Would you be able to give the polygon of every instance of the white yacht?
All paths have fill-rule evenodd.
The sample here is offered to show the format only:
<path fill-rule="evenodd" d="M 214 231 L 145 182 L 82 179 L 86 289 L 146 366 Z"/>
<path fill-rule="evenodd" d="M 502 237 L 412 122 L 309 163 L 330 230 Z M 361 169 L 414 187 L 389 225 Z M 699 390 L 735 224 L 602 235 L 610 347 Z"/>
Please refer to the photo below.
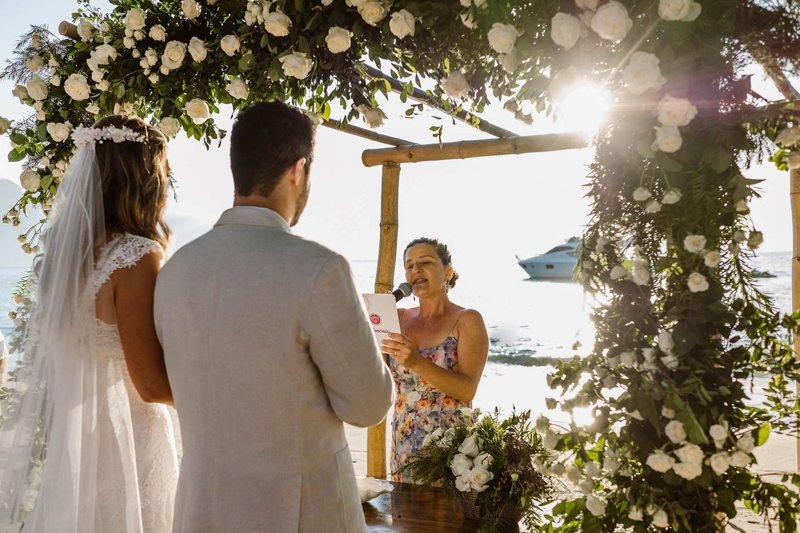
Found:
<path fill-rule="evenodd" d="M 578 259 L 578 249 L 580 242 L 579 237 L 572 237 L 564 243 L 553 248 L 544 254 L 524 259 L 518 259 L 518 263 L 529 276 L 532 279 L 572 279 L 574 269 Z"/>

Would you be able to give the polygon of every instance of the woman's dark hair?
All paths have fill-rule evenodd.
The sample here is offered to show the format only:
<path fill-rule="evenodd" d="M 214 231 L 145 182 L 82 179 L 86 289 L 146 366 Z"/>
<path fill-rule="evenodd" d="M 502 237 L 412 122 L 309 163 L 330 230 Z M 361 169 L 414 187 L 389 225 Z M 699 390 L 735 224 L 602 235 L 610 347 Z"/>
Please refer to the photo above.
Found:
<path fill-rule="evenodd" d="M 231 131 L 230 161 L 236 195 L 247 196 L 254 193 L 268 197 L 273 191 L 282 175 L 301 158 L 307 158 L 305 169 L 307 175 L 313 158 L 315 127 L 310 118 L 298 110 L 281 102 L 275 101 L 254 104 L 239 112 Z"/>
<path fill-rule="evenodd" d="M 406 252 L 412 247 L 416 245 L 423 244 L 431 246 L 435 249 L 437 255 L 445 267 L 452 266 L 452 258 L 450 253 L 446 244 L 442 243 L 438 240 L 432 238 L 422 237 L 412 240 L 405 248 L 403 254 L 404 258 Z M 459 277 L 458 273 L 454 269 L 453 275 L 448 282 L 448 288 L 454 288 Z"/>
<path fill-rule="evenodd" d="M 169 167 L 167 159 L 167 139 L 162 133 L 139 118 L 115 115 L 103 118 L 94 124 L 93 128 L 124 127 L 144 136 L 145 142 L 105 142 L 96 144 L 96 157 L 101 179 L 106 232 L 110 234 L 117 232 L 138 235 L 157 241 L 166 249 L 171 233 L 163 218 L 169 190 Z"/>

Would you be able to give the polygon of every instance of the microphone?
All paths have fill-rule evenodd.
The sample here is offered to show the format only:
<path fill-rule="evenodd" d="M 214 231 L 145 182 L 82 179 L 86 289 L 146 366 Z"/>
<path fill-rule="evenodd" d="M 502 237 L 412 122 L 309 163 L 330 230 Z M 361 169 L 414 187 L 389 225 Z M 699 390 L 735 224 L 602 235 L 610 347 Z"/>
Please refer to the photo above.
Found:
<path fill-rule="evenodd" d="M 392 294 L 395 298 L 396 302 L 407 296 L 411 295 L 413 290 L 412 286 L 408 282 L 404 282 L 399 285 L 397 289 L 392 292 Z"/>

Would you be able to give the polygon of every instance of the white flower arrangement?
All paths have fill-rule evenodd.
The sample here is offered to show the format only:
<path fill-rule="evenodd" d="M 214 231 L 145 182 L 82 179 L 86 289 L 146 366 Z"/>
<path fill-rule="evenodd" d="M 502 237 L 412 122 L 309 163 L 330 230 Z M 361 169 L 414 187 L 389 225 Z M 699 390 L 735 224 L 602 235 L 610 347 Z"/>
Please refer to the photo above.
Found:
<path fill-rule="evenodd" d="M 344 28 L 334 26 L 328 29 L 328 33 L 325 39 L 327 46 L 331 53 L 337 54 L 342 53 L 350 49 L 351 45 L 352 32 Z"/>
<path fill-rule="evenodd" d="M 265 30 L 270 34 L 277 37 L 283 37 L 289 35 L 292 22 L 290 18 L 284 13 L 279 11 L 268 13 L 264 18 L 264 22 Z"/>
<path fill-rule="evenodd" d="M 299 79 L 303 79 L 307 77 L 313 67 L 313 63 L 311 59 L 308 58 L 306 54 L 296 52 L 292 52 L 291 54 L 281 57 L 280 61 L 282 65 L 282 69 L 285 75 Z"/>
<path fill-rule="evenodd" d="M 591 21 L 591 29 L 603 39 L 615 42 L 622 41 L 627 35 L 633 26 L 633 22 L 630 18 L 624 5 L 615 0 L 612 0 L 597 9 Z"/>
<path fill-rule="evenodd" d="M 412 13 L 405 9 L 400 10 L 392 13 L 389 24 L 391 33 L 401 40 L 409 36 L 413 37 L 415 33 L 415 19 Z"/>
<path fill-rule="evenodd" d="M 185 111 L 195 124 L 202 124 L 210 119 L 210 110 L 207 102 L 199 98 L 194 98 L 187 103 L 185 107 Z"/>

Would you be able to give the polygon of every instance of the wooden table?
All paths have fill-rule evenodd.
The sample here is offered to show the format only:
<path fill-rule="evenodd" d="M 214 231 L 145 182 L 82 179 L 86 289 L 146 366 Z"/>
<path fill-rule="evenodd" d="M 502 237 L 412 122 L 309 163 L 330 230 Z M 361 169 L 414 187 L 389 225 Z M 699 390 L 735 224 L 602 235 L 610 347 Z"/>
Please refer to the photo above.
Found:
<path fill-rule="evenodd" d="M 393 482 L 394 490 L 379 496 L 363 504 L 363 509 L 370 532 L 415 533 L 473 533 L 478 530 L 479 523 L 465 518 L 458 496 L 442 488 L 426 487 L 403 483 Z"/>

